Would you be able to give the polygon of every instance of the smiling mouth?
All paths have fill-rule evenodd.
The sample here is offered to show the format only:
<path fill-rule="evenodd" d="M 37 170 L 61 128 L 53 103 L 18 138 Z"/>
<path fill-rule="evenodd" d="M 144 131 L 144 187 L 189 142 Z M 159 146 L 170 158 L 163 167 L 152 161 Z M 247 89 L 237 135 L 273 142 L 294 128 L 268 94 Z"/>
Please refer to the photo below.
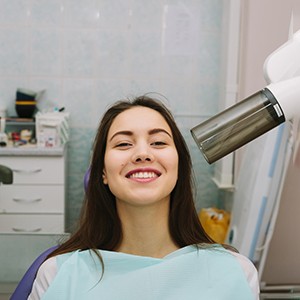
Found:
<path fill-rule="evenodd" d="M 138 172 L 131 172 L 125 176 L 128 178 L 139 179 L 150 179 L 159 177 L 161 174 L 157 172 L 151 171 L 145 172 L 147 171 L 143 171 Z"/>

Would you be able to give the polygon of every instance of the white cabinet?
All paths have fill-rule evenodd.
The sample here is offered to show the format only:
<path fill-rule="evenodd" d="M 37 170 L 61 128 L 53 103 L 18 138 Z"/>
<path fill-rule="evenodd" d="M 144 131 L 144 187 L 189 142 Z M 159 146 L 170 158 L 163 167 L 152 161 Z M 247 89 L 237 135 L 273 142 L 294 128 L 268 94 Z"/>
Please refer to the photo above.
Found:
<path fill-rule="evenodd" d="M 52 233 L 61 233 L 65 232 L 65 202 L 66 180 L 66 155 L 64 150 L 61 154 L 52 154 L 48 151 L 47 155 L 40 150 L 36 156 L 34 152 L 27 156 L 26 151 L 20 155 L 2 155 L 0 150 L 0 164 L 7 166 L 13 170 L 13 185 L 0 185 L 0 233 L 43 233 L 47 234 Z"/>

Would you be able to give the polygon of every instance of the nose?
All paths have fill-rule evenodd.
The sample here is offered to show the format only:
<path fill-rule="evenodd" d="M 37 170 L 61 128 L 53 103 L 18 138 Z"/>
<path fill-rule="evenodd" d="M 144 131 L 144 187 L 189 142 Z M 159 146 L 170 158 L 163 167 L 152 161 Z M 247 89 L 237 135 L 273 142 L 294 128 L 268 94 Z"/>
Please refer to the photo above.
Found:
<path fill-rule="evenodd" d="M 136 162 L 142 162 L 146 161 L 151 162 L 152 160 L 149 155 L 141 155 L 143 154 L 136 156 L 137 157 L 133 160 Z"/>
<path fill-rule="evenodd" d="M 132 158 L 134 163 L 143 162 L 152 162 L 154 159 L 153 155 L 150 150 L 146 147 L 139 147 L 135 150 L 137 151 L 134 153 Z"/>

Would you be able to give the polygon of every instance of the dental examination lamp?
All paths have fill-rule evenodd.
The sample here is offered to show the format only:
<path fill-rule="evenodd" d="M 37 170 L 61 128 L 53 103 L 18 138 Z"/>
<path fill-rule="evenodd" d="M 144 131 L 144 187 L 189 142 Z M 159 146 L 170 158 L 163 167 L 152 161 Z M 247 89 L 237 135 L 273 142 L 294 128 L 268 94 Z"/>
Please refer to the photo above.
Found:
<path fill-rule="evenodd" d="M 271 83 L 261 90 L 216 115 L 191 129 L 191 133 L 207 162 L 211 164 L 256 138 L 274 128 L 280 124 L 295 117 L 300 115 L 300 30 L 290 37 L 289 41 L 272 53 L 266 60 L 264 64 L 264 78 Z"/>

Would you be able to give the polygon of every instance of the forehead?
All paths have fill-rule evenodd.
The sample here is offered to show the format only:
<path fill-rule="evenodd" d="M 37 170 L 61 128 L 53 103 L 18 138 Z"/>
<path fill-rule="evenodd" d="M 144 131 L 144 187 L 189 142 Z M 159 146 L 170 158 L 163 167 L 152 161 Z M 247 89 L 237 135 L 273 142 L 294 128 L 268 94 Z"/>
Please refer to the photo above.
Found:
<path fill-rule="evenodd" d="M 108 135 L 109 136 L 115 133 L 116 131 L 127 130 L 133 131 L 150 130 L 154 128 L 161 128 L 167 130 L 171 135 L 171 129 L 166 121 L 162 115 L 158 112 L 150 108 L 146 107 L 134 107 L 124 111 L 117 116 L 114 120 L 109 130 Z"/>

